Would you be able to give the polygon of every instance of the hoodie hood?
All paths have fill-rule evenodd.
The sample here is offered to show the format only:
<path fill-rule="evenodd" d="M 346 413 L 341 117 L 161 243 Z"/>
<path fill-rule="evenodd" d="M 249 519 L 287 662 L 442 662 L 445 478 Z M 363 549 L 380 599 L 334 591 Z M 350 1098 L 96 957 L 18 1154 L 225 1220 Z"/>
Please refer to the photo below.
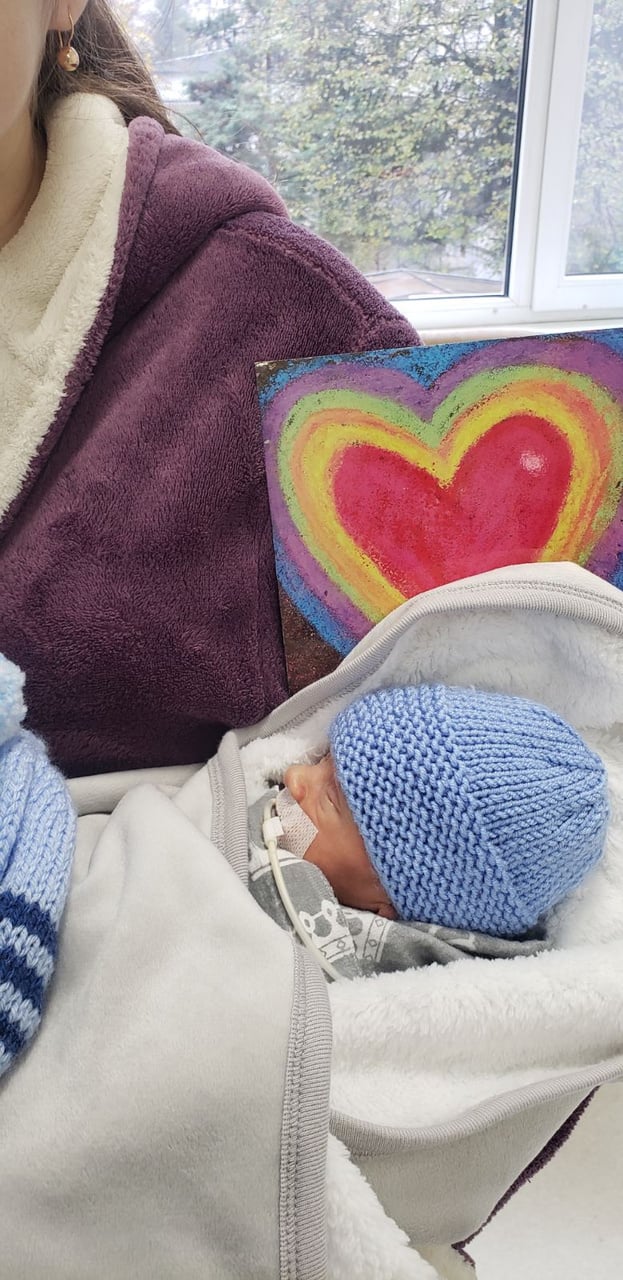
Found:
<path fill-rule="evenodd" d="M 288 217 L 285 205 L 263 177 L 243 165 L 230 160 L 202 143 L 165 133 L 156 121 L 142 117 L 130 123 L 126 184 L 120 212 L 118 241 L 111 280 L 123 281 L 117 296 L 111 336 L 147 303 L 203 244 L 209 234 L 223 224 L 244 214 L 261 212 Z M 171 234 L 171 191 L 176 192 L 175 235 Z"/>

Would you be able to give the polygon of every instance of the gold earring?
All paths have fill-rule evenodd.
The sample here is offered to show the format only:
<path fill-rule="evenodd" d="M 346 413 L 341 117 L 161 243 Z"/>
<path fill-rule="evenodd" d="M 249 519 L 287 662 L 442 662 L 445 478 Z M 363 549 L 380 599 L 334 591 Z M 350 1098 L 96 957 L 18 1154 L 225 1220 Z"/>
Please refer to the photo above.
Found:
<path fill-rule="evenodd" d="M 79 55 L 75 48 L 73 48 L 72 43 L 75 27 L 71 14 L 68 10 L 69 23 L 71 28 L 69 36 L 65 44 L 62 33 L 59 31 L 59 51 L 57 55 L 57 63 L 60 68 L 66 72 L 73 73 L 78 69 L 80 61 Z"/>

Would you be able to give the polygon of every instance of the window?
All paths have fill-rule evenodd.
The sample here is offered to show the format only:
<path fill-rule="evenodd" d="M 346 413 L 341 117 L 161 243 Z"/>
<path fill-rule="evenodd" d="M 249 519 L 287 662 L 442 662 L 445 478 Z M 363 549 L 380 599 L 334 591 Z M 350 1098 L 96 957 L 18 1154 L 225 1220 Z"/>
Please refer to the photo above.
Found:
<path fill-rule="evenodd" d="M 176 0 L 116 1 L 153 65 L 164 97 L 198 127 L 206 141 L 263 172 L 283 195 L 294 217 L 340 247 L 419 328 L 439 331 L 537 324 L 568 329 L 582 320 L 623 322 L 623 187 L 619 178 L 623 157 L 623 5 L 620 0 L 384 0 L 262 0 Z"/>
<path fill-rule="evenodd" d="M 623 9 L 619 0 L 561 0 L 552 49 L 551 92 L 544 152 L 540 210 L 537 231 L 533 304 L 537 309 L 555 308 L 567 313 L 615 315 L 623 313 L 623 199 L 620 181 L 623 152 Z"/>
<path fill-rule="evenodd" d="M 623 21 L 620 4 L 612 0 L 595 0 L 581 119 L 566 265 L 568 275 L 602 275 L 623 273 L 623 189 L 618 155 L 612 141 L 623 138 Z"/>

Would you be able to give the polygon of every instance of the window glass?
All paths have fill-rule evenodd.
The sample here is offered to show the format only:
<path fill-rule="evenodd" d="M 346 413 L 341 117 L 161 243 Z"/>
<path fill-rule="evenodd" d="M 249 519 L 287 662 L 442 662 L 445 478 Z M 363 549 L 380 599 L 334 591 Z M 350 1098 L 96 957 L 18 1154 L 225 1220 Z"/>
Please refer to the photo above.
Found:
<path fill-rule="evenodd" d="M 567 274 L 598 274 L 623 272 L 623 185 L 621 178 L 623 155 L 623 5 L 620 0 L 595 0 L 579 146 L 567 263 Z"/>
<path fill-rule="evenodd" d="M 504 293 L 527 5 L 525 0 L 346 0 L 166 0 L 134 5 L 118 0 L 132 14 L 165 98 L 199 128 L 205 142 L 263 172 L 284 197 L 292 217 L 338 246 L 390 297 Z"/>

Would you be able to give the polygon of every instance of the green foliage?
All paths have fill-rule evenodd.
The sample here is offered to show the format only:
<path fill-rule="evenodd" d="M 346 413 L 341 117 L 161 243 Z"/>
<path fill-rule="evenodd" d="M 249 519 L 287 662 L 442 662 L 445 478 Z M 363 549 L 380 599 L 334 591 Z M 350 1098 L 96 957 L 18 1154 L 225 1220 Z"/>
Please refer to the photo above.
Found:
<path fill-rule="evenodd" d="M 469 250 L 471 258 L 500 272 L 504 254 L 512 173 L 525 0 L 391 0 L 384 6 L 369 0 L 229 0 L 217 16 L 194 27 L 202 46 L 220 49 L 219 73 L 208 82 L 192 84 L 193 105 L 188 113 L 210 144 L 258 169 L 273 181 L 287 202 L 291 215 L 337 245 L 365 270 L 417 262 L 436 268 L 444 265 L 449 254 Z"/>
<path fill-rule="evenodd" d="M 201 47 L 215 50 L 218 55 L 215 72 L 206 80 L 193 82 L 190 87 L 193 106 L 188 108 L 187 115 L 200 131 L 207 143 L 234 159 L 247 163 L 272 181 L 276 178 L 278 163 L 277 153 L 278 145 L 273 133 L 273 117 L 270 98 L 269 54 L 262 14 L 257 5 L 243 0 L 243 4 L 230 3 L 213 18 L 205 20 L 193 27 L 195 38 L 200 38 Z"/>

